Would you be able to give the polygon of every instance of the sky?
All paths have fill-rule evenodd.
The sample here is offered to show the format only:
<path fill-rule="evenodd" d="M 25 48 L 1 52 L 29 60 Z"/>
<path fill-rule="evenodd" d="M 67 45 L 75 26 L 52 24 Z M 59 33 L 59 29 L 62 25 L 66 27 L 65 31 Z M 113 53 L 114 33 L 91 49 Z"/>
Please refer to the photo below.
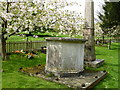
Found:
<path fill-rule="evenodd" d="M 82 6 L 80 6 L 66 7 L 66 9 L 76 11 L 82 14 L 80 15 L 84 18 L 85 4 L 85 0 L 66 0 L 70 2 L 70 1 L 74 2 L 73 1 L 78 3 L 80 5 Z M 102 13 L 103 12 L 102 5 L 104 5 L 104 0 L 93 0 L 94 2 L 94 14 L 95 22 L 98 22 L 99 21 L 98 14 L 100 11 Z"/>

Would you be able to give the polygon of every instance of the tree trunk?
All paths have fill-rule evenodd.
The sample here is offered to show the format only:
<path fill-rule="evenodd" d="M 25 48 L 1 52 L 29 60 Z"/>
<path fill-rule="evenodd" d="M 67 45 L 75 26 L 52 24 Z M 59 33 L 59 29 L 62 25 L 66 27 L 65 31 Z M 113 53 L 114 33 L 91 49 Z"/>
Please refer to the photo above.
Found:
<path fill-rule="evenodd" d="M 103 40 L 102 44 L 104 44 L 105 43 L 104 34 L 102 38 Z"/>
<path fill-rule="evenodd" d="M 26 50 L 30 49 L 29 48 L 28 45 L 29 47 L 28 36 L 26 39 Z"/>
<path fill-rule="evenodd" d="M 110 51 L 111 47 L 111 40 L 110 38 L 108 45 L 108 48 Z"/>
<path fill-rule="evenodd" d="M 2 36 L 0 34 L 0 61 L 3 56 L 2 51 L 2 42 L 1 38 Z"/>
<path fill-rule="evenodd" d="M 108 48 L 110 51 L 111 47 L 111 35 L 109 35 L 110 38 L 108 44 Z"/>
<path fill-rule="evenodd" d="M 6 47 L 6 40 L 2 34 L 1 42 L 2 44 L 1 43 L 2 47 L 2 58 L 3 60 L 7 60 Z"/>
<path fill-rule="evenodd" d="M 6 33 L 7 32 L 2 29 L 6 29 L 8 24 L 7 25 L 7 20 L 3 21 L 3 22 L 0 26 L 0 46 L 1 44 L 0 49 L 0 55 L 1 53 L 0 57 L 1 55 L 3 60 L 7 60 L 6 47 L 6 40 L 8 39 L 3 36 L 6 34 Z M 8 2 L 8 0 L 7 1 L 7 4 L 6 13 L 9 13 L 9 6 L 10 2 Z"/>

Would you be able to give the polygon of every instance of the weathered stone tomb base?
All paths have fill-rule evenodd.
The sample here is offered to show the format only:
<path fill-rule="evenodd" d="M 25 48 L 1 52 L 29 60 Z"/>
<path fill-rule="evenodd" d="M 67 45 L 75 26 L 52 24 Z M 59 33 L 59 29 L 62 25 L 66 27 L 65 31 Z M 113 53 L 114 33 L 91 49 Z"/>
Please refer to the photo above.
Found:
<path fill-rule="evenodd" d="M 84 61 L 84 63 L 86 67 L 90 67 L 97 68 L 104 64 L 104 59 L 97 59 L 94 61 Z"/>
<path fill-rule="evenodd" d="M 93 72 L 95 71 L 91 72 L 92 71 L 88 72 L 90 71 L 86 71 L 82 73 L 81 74 L 81 75 L 74 77 L 63 77 L 59 78 L 51 77 L 47 78 L 43 76 L 39 75 L 41 74 L 36 75 L 36 76 L 44 79 L 50 81 L 62 84 L 64 84 L 71 88 L 78 88 L 82 89 L 86 88 L 84 89 L 92 88 L 106 76 L 106 72 L 100 71 L 102 72 Z"/>
<path fill-rule="evenodd" d="M 31 76 L 35 76 L 49 81 L 55 82 L 57 83 L 66 85 L 71 88 L 74 88 L 85 89 L 83 88 L 88 89 L 93 87 L 103 79 L 104 79 L 107 73 L 106 71 L 94 71 L 86 70 L 78 74 L 80 75 L 78 76 L 79 75 L 75 76 L 75 75 L 71 77 L 71 75 L 69 76 L 60 77 L 56 77 L 53 75 L 46 75 L 46 73 L 44 71 L 44 67 L 43 65 L 41 69 L 41 66 L 36 67 L 30 68 L 28 70 L 26 69 L 22 69 L 19 71 L 26 73 Z M 39 69 L 41 70 L 36 70 Z M 31 71 L 32 70 L 34 71 Z"/>

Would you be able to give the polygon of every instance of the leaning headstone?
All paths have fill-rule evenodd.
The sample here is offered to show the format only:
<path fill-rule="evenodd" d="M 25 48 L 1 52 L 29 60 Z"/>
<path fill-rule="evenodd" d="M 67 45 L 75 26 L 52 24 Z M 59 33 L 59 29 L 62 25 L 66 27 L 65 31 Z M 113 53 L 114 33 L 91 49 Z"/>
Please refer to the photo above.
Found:
<path fill-rule="evenodd" d="M 51 38 L 46 38 L 47 42 L 47 49 L 46 62 L 46 66 L 45 71 L 47 72 L 51 72 L 55 74 L 53 75 L 60 76 L 66 76 L 70 74 L 76 75 L 83 71 L 84 69 L 84 44 L 86 40 L 74 38 L 70 38 L 64 37 L 65 38 L 53 37 L 49 37 Z"/>
<path fill-rule="evenodd" d="M 94 33 L 94 4 L 93 0 L 86 0 L 85 5 L 85 22 L 84 35 L 84 39 L 88 40 L 87 41 L 85 44 L 85 58 L 84 56 L 85 60 L 85 66 L 95 67 L 99 67 L 102 63 L 103 65 L 104 60 L 96 59 L 95 52 L 95 48 Z"/>

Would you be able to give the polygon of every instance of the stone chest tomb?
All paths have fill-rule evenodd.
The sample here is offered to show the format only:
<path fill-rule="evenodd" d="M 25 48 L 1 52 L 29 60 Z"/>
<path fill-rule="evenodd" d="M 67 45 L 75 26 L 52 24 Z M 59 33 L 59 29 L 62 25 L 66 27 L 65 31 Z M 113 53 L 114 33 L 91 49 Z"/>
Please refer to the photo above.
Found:
<path fill-rule="evenodd" d="M 66 37 L 62 38 L 58 37 L 49 37 L 51 38 L 46 38 L 47 44 L 47 48 L 46 63 L 45 71 L 48 72 L 52 72 L 54 75 L 59 76 L 63 75 L 64 74 L 69 74 L 74 73 L 76 74 L 83 71 L 84 69 L 84 44 L 86 40 L 75 38 L 70 38 Z"/>
<path fill-rule="evenodd" d="M 74 38 L 67 38 L 53 37 L 49 37 L 51 38 L 46 38 L 47 44 L 47 50 L 46 61 L 46 65 L 41 65 L 35 66 L 31 68 L 23 69 L 22 72 L 24 72 L 28 73 L 28 75 L 36 76 L 42 78 L 46 80 L 55 82 L 61 84 L 68 85 L 66 86 L 71 87 L 77 89 L 86 89 L 84 90 L 91 88 L 103 79 L 107 74 L 107 72 L 105 71 L 98 71 L 88 70 L 84 70 L 84 44 L 86 40 Z"/>

